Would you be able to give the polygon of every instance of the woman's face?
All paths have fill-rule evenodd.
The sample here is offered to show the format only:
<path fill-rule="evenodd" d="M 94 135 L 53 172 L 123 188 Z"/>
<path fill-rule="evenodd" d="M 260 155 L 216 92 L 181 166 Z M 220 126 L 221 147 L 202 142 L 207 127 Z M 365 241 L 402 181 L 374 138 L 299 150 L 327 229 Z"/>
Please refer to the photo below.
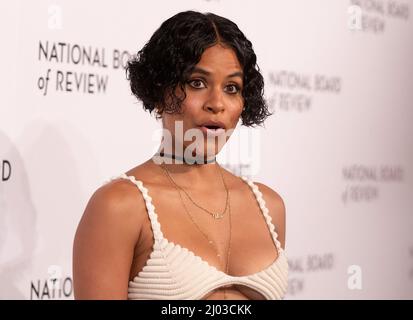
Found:
<path fill-rule="evenodd" d="M 186 97 L 181 105 L 182 113 L 170 114 L 163 112 L 162 116 L 163 128 L 171 133 L 174 144 L 173 149 L 176 154 L 175 145 L 181 143 L 183 151 L 191 152 L 193 156 L 215 156 L 221 149 L 236 126 L 243 109 L 244 102 L 242 97 L 243 81 L 243 71 L 234 51 L 221 45 L 215 45 L 205 50 L 185 85 Z M 174 93 L 179 96 L 184 93 L 178 87 Z M 222 129 L 213 129 L 216 124 Z"/>

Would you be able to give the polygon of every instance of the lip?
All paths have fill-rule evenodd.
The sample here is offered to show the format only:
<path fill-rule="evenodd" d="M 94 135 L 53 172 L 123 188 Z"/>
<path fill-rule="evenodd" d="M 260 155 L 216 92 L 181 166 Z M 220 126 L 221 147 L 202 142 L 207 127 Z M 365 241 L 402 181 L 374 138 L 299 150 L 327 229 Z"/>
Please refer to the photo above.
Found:
<path fill-rule="evenodd" d="M 219 136 L 223 134 L 225 134 L 225 129 L 221 128 L 215 129 L 210 129 L 204 126 L 200 126 L 200 129 L 204 135 L 204 136 L 209 137 L 214 137 Z"/>
<path fill-rule="evenodd" d="M 225 130 L 226 128 L 225 124 L 223 122 L 219 121 L 216 121 L 211 120 L 204 122 L 198 126 L 202 127 L 211 126 L 216 126 L 221 128 Z"/>
<path fill-rule="evenodd" d="M 198 126 L 203 133 L 205 137 L 214 137 L 219 136 L 225 133 L 226 132 L 225 127 L 225 126 L 222 122 L 218 121 L 207 121 Z M 219 128 L 217 129 L 210 129 L 206 127 L 208 126 L 216 126 Z"/>

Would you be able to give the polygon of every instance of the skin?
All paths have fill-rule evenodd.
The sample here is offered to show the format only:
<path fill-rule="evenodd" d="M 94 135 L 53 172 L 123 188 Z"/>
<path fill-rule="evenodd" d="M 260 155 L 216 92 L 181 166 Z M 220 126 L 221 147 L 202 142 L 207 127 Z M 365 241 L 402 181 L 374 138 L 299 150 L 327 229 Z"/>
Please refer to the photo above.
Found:
<path fill-rule="evenodd" d="M 75 299 L 127 299 L 128 281 L 133 279 L 145 265 L 152 250 L 153 236 L 144 200 L 136 186 L 124 179 L 117 179 L 98 188 L 88 202 L 75 236 L 73 252 L 73 271 Z M 215 220 L 205 212 L 190 203 L 186 197 L 182 196 L 194 220 L 215 243 L 216 247 L 211 246 L 184 210 L 178 193 L 159 166 L 150 159 L 125 173 L 134 176 L 149 190 L 165 238 L 190 250 L 216 268 L 226 272 L 225 260 L 217 256 L 217 252 L 227 258 L 227 245 L 229 230 L 229 216 L 228 211 L 222 220 Z M 241 91 L 237 92 L 234 84 L 243 89 L 242 77 L 227 77 L 234 72 L 243 72 L 233 50 L 218 44 L 205 50 L 196 67 L 209 71 L 209 75 L 194 72 L 185 88 L 187 96 L 182 105 L 182 112 L 178 114 L 162 114 L 163 127 L 174 133 L 174 121 L 183 120 L 184 132 L 210 119 L 222 121 L 228 130 L 236 127 L 243 108 Z M 265 269 L 279 256 L 254 195 L 247 183 L 223 168 L 223 176 L 230 192 L 231 220 L 231 240 L 228 273 L 234 276 L 249 275 Z M 168 169 L 176 183 L 187 191 L 194 201 L 211 211 L 222 212 L 225 205 L 226 195 L 217 163 L 207 164 L 167 164 Z M 285 208 L 283 200 L 277 192 L 263 184 L 255 182 L 262 193 L 282 246 L 285 247 Z M 208 293 L 203 299 L 224 299 L 223 290 L 227 299 L 264 299 L 261 295 L 252 289 L 239 285 L 232 285 Z M 215 153 L 219 153 L 219 147 L 214 148 Z M 191 142 L 184 142 L 184 149 Z"/>

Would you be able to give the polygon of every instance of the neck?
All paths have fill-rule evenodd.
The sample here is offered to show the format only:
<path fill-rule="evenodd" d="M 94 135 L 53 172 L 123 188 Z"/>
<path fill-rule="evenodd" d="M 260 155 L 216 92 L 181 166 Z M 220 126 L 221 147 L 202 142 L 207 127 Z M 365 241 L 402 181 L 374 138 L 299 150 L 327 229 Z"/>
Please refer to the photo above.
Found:
<path fill-rule="evenodd" d="M 171 173 L 172 173 L 179 183 L 183 186 L 194 188 L 222 188 L 222 183 L 219 171 L 221 169 L 216 161 L 216 156 L 208 157 L 193 157 L 189 158 L 163 152 L 158 152 L 152 157 L 152 161 L 157 165 L 163 165 Z"/>

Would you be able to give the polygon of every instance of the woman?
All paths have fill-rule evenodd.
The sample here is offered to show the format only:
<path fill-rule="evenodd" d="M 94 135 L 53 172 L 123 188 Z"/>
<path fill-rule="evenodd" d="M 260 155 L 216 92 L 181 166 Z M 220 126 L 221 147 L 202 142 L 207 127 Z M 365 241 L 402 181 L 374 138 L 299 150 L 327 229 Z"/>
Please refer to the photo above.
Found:
<path fill-rule="evenodd" d="M 100 187 L 89 200 L 75 236 L 73 259 L 74 290 L 76 299 L 282 299 L 287 289 L 288 262 L 284 252 L 285 238 L 285 208 L 282 198 L 271 188 L 235 175 L 220 166 L 215 157 L 241 118 L 243 126 L 261 125 L 269 113 L 263 97 L 263 78 L 259 71 L 251 43 L 232 21 L 216 15 L 187 11 L 179 13 L 165 21 L 139 53 L 128 62 L 127 73 L 133 94 L 142 101 L 145 110 L 154 111 L 163 124 L 163 140 L 158 152 L 150 159 Z"/>

